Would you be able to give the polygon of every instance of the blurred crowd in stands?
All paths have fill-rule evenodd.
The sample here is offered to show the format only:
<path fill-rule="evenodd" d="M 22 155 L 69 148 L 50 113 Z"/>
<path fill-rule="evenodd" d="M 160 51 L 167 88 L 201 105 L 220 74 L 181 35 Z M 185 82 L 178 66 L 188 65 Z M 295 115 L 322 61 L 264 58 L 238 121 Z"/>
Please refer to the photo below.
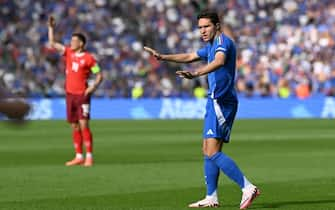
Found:
<path fill-rule="evenodd" d="M 131 98 L 182 97 L 205 97 L 207 85 L 205 77 L 194 80 L 183 80 L 175 76 L 174 71 L 181 69 L 193 69 L 205 63 L 187 64 L 177 64 L 157 61 L 143 50 L 144 44 L 165 53 L 190 52 L 199 49 L 203 44 L 198 33 L 196 14 L 201 10 L 207 8 L 215 9 L 220 15 L 225 30 L 231 30 L 238 49 L 236 86 L 240 97 L 273 97 L 288 98 L 292 97 L 307 98 L 313 95 L 335 95 L 335 0 L 125 0 L 60 0 L 56 1 L 46 0 L 0 0 L 0 76 L 4 84 L 12 91 L 28 97 L 58 97 L 64 95 L 64 65 L 62 57 L 48 46 L 47 29 L 47 17 L 52 14 L 56 19 L 56 40 L 63 43 L 69 43 L 72 33 L 80 31 L 87 35 L 87 50 L 95 54 L 103 71 L 104 81 L 94 96 L 114 98 L 124 97 Z"/>

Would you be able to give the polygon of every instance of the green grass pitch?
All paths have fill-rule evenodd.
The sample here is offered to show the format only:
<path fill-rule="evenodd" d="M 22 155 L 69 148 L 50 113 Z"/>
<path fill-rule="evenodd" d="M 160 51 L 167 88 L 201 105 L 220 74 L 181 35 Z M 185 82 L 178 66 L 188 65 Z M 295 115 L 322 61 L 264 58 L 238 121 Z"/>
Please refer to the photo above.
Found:
<path fill-rule="evenodd" d="M 73 153 L 70 128 L 65 121 L 33 121 L 24 127 L 20 126 L 16 128 L 0 122 L 0 209 L 67 210 L 170 210 L 188 209 L 187 204 L 203 197 L 205 193 L 202 164 L 201 145 L 201 137 L 202 121 L 194 120 L 148 121 L 100 121 L 92 120 L 91 125 L 95 140 L 95 166 L 91 168 L 75 167 L 65 167 L 63 163 L 73 157 Z M 335 120 L 236 120 L 230 142 L 222 149 L 235 160 L 250 180 L 262 189 L 262 194 L 249 209 L 300 210 L 326 210 L 335 209 Z M 241 196 L 238 186 L 221 173 L 219 188 L 220 209 L 238 209 Z"/>

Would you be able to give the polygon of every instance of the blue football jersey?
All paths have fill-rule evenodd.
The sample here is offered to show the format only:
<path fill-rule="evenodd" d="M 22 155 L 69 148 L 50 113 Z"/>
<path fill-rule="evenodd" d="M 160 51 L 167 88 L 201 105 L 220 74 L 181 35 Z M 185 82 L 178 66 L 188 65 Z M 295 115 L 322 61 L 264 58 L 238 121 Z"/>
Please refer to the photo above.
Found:
<path fill-rule="evenodd" d="M 211 62 L 215 59 L 215 55 L 218 51 L 225 53 L 225 61 L 224 65 L 220 67 L 216 70 L 208 74 L 208 82 L 209 86 L 208 95 L 210 98 L 233 102 L 237 102 L 237 96 L 235 88 L 235 80 L 236 58 L 236 48 L 234 42 L 230 38 L 226 36 L 223 33 L 214 39 L 213 43 L 208 43 L 202 48 L 197 51 L 198 56 L 203 60 L 207 61 L 207 64 Z"/>

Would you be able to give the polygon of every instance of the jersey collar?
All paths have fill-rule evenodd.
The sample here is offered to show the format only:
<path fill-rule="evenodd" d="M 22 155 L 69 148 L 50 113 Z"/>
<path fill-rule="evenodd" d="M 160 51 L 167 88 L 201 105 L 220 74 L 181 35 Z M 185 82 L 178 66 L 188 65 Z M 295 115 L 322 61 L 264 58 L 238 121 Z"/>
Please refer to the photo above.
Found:
<path fill-rule="evenodd" d="M 84 56 L 85 53 L 84 52 L 78 52 L 80 53 L 75 53 L 73 54 L 77 57 L 81 57 Z"/>

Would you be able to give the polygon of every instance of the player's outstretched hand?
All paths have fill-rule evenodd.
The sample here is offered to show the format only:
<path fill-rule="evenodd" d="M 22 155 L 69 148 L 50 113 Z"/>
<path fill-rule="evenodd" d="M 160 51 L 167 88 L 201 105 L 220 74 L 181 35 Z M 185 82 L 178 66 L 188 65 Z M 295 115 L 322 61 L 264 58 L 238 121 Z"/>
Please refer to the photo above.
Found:
<path fill-rule="evenodd" d="M 188 71 L 185 71 L 181 70 L 182 71 L 176 71 L 176 73 L 179 77 L 188 79 L 192 79 L 198 76 L 198 75 L 199 74 Z"/>
<path fill-rule="evenodd" d="M 55 26 L 55 18 L 53 16 L 49 16 L 48 21 L 48 26 L 52 28 L 56 27 Z"/>
<path fill-rule="evenodd" d="M 159 53 L 155 50 L 149 47 L 144 46 L 144 50 L 148 52 L 156 58 L 156 59 L 161 60 L 162 58 L 160 54 L 161 53 Z"/>

